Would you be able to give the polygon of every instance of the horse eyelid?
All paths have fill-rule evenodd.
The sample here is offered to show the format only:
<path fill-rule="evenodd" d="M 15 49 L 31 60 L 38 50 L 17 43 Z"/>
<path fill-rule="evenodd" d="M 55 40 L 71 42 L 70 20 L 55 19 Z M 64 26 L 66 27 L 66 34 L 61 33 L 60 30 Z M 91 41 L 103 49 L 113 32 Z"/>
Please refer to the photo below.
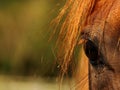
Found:
<path fill-rule="evenodd" d="M 93 41 L 90 37 L 83 35 L 79 38 L 78 42 L 78 46 L 79 45 L 86 43 L 88 41 L 94 42 Z"/>

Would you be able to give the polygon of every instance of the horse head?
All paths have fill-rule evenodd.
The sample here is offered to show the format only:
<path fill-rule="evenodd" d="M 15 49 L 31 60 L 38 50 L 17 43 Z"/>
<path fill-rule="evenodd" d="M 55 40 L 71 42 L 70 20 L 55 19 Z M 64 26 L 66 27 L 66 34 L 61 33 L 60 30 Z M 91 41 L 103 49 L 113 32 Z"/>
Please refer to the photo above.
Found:
<path fill-rule="evenodd" d="M 107 0 L 101 0 L 97 2 L 94 8 L 94 9 L 89 17 L 89 20 L 87 24 L 81 33 L 81 37 L 85 40 L 84 47 L 84 49 L 85 53 L 89 60 L 90 64 L 90 68 L 89 73 L 90 77 L 89 78 L 90 90 L 119 90 L 120 88 L 120 49 L 120 10 L 120 1 L 118 0 L 112 1 L 114 2 Z M 106 2 L 101 5 L 101 1 L 106 1 Z M 97 7 L 102 6 L 99 8 Z M 108 4 L 108 6 L 105 5 Z"/>

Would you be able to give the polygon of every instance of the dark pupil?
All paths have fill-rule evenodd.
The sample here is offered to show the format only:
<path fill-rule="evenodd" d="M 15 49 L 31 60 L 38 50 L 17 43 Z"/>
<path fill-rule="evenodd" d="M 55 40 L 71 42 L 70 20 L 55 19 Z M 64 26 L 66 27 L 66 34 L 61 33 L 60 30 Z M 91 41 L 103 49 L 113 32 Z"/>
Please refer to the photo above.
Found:
<path fill-rule="evenodd" d="M 97 65 L 97 60 L 99 57 L 98 52 L 98 48 L 92 41 L 88 40 L 85 44 L 84 47 L 86 56 L 89 58 L 91 64 L 93 65 Z"/>

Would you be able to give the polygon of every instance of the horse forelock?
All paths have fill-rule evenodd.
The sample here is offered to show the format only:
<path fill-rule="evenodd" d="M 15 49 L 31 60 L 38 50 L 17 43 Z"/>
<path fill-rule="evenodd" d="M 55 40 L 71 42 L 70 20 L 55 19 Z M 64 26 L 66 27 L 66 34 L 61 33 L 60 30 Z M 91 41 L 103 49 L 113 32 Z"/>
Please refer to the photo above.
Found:
<path fill-rule="evenodd" d="M 66 16 L 62 25 L 59 35 L 57 42 L 58 48 L 59 46 L 58 54 L 58 58 L 60 62 L 61 68 L 63 73 L 66 73 L 68 67 L 70 62 L 71 62 L 71 60 L 75 47 L 77 44 L 80 33 L 85 24 L 87 18 L 89 14 L 94 6 L 95 0 L 67 0 L 64 6 L 58 16 L 55 20 L 56 21 L 58 22 L 56 23 L 60 23 L 60 21 L 62 18 L 62 17 Z"/>

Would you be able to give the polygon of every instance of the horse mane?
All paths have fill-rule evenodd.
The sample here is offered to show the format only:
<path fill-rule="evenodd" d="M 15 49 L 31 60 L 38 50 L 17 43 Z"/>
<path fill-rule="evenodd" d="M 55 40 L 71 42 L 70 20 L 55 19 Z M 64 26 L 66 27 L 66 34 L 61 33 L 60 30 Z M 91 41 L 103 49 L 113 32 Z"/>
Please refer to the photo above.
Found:
<path fill-rule="evenodd" d="M 59 63 L 61 67 L 61 77 L 63 77 L 67 72 L 67 70 L 72 59 L 74 51 L 75 48 L 78 43 L 78 42 L 80 35 L 81 32 L 83 27 L 87 24 L 88 24 L 88 22 L 94 21 L 94 19 L 90 19 L 91 15 L 96 17 L 100 15 L 97 15 L 97 12 L 93 13 L 95 10 L 97 11 L 99 11 L 101 6 L 99 6 L 100 4 L 98 3 L 102 3 L 106 4 L 102 6 L 104 6 L 102 9 L 108 4 L 105 2 L 110 0 L 67 0 L 65 4 L 61 10 L 59 14 L 54 20 L 56 23 L 57 21 L 56 27 L 61 23 L 59 22 L 63 21 L 63 23 L 60 30 L 59 35 L 57 42 L 58 50 L 57 56 L 58 56 Z M 102 15 L 107 17 L 110 10 L 109 8 L 105 10 L 102 14 Z M 97 10 L 96 9 L 96 7 L 95 9 L 97 3 L 99 4 L 97 8 Z M 100 12 L 99 14 L 101 15 Z M 91 14 L 92 13 L 94 14 Z"/>
<path fill-rule="evenodd" d="M 57 20 L 57 25 L 59 24 L 63 17 L 65 17 L 59 33 L 59 36 L 57 42 L 58 50 L 58 54 L 57 52 L 58 59 L 60 62 L 61 69 L 62 75 L 63 77 L 67 72 L 67 70 L 71 61 L 72 56 L 74 52 L 75 47 L 77 44 L 82 28 L 84 25 L 87 17 L 92 10 L 92 9 L 94 6 L 95 0 L 67 0 L 65 4 L 59 14 L 55 19 L 56 22 Z"/>

